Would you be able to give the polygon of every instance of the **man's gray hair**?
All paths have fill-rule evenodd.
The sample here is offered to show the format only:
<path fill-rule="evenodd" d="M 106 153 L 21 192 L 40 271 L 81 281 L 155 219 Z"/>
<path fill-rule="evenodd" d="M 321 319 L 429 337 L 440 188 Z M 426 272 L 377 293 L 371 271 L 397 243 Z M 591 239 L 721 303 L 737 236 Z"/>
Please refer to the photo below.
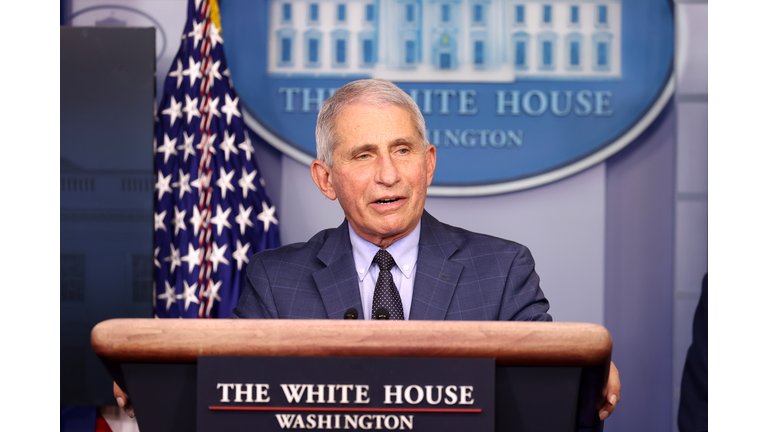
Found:
<path fill-rule="evenodd" d="M 335 122 L 337 117 L 347 106 L 358 103 L 382 108 L 393 105 L 404 109 L 410 113 L 425 150 L 428 144 L 426 133 L 425 121 L 418 106 L 412 98 L 402 90 L 391 82 L 380 79 L 366 79 L 351 82 L 338 89 L 333 96 L 326 100 L 319 111 L 316 129 L 316 142 L 317 158 L 330 166 L 333 164 L 333 152 L 338 144 Z"/>

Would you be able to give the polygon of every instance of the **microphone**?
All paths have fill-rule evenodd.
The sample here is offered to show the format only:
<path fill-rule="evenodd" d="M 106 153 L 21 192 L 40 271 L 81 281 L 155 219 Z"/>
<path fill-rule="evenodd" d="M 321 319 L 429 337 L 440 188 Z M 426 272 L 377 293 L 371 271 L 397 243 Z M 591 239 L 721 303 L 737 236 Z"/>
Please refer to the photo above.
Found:
<path fill-rule="evenodd" d="M 389 320 L 390 316 L 389 312 L 386 308 L 382 307 L 381 307 L 376 310 L 376 311 L 373 317 L 373 319 L 380 320 Z"/>
<path fill-rule="evenodd" d="M 347 309 L 344 315 L 343 319 L 348 320 L 346 319 L 350 319 L 354 320 L 358 319 L 358 312 L 354 307 L 350 307 L 352 308 Z"/>

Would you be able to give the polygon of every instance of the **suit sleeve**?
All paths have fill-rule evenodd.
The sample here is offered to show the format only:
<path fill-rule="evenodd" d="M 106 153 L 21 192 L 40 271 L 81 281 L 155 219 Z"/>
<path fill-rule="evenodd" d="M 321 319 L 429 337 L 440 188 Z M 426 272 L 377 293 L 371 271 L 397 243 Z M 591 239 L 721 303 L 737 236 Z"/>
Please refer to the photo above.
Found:
<path fill-rule="evenodd" d="M 535 270 L 535 262 L 528 248 L 520 244 L 520 249 L 513 259 L 508 273 L 503 295 L 499 320 L 532 321 L 552 321 L 552 317 L 548 314 L 549 303 L 539 285 L 539 277 Z"/>
<path fill-rule="evenodd" d="M 707 274 L 703 279 L 701 295 L 693 318 L 693 338 L 686 357 L 682 378 L 678 419 L 678 427 L 681 432 L 693 432 L 707 430 L 708 424 L 708 287 Z"/>
<path fill-rule="evenodd" d="M 231 318 L 272 319 L 277 319 L 279 317 L 272 292 L 268 275 L 263 262 L 259 257 L 253 256 L 247 268 L 245 285 L 238 301 L 237 307 L 233 311 Z"/>

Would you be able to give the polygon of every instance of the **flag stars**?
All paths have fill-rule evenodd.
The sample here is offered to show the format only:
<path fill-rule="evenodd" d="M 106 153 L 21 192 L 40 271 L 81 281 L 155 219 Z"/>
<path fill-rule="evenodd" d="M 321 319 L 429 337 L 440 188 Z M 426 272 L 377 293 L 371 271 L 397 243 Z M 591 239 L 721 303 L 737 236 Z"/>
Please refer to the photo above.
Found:
<path fill-rule="evenodd" d="M 190 186 L 196 188 L 201 195 L 203 190 L 203 189 L 207 188 L 207 186 L 210 182 L 210 174 L 212 173 L 208 173 L 190 182 Z"/>
<path fill-rule="evenodd" d="M 210 313 L 212 309 L 213 305 L 216 300 L 221 301 L 221 299 L 218 294 L 220 288 L 222 283 L 221 281 L 214 283 L 210 280 L 209 282 L 208 288 L 205 293 L 204 296 L 209 298 L 206 308 L 206 316 L 210 317 Z"/>
<path fill-rule="evenodd" d="M 205 109 L 206 112 L 210 113 L 210 115 L 208 121 L 215 115 L 215 116 L 220 117 L 221 115 L 220 110 L 219 112 L 218 106 L 220 102 L 220 97 L 215 97 L 217 98 L 212 99 Z"/>
<path fill-rule="evenodd" d="M 192 243 L 190 241 L 188 244 L 188 252 L 186 256 L 181 257 L 181 261 L 188 263 L 188 272 L 191 273 L 194 269 L 194 267 L 199 265 L 201 261 L 203 249 L 195 249 Z"/>
<path fill-rule="evenodd" d="M 240 226 L 241 235 L 245 235 L 246 226 L 254 227 L 254 223 L 250 220 L 251 218 L 251 213 L 254 207 L 250 206 L 246 209 L 245 209 L 242 204 L 239 204 L 239 212 L 234 221 Z"/>
<path fill-rule="evenodd" d="M 222 198 L 226 198 L 227 190 L 235 191 L 234 187 L 231 183 L 233 175 L 234 176 L 235 171 L 234 169 L 228 173 L 227 173 L 223 167 L 220 170 L 220 178 L 216 181 L 216 185 L 221 189 Z"/>
<path fill-rule="evenodd" d="M 203 219 L 202 215 L 197 206 L 193 206 L 193 215 L 190 221 L 193 227 L 195 237 L 196 236 L 197 236 L 199 231 L 202 226 Z"/>
<path fill-rule="evenodd" d="M 155 231 L 162 230 L 167 231 L 164 221 L 167 211 L 168 210 L 165 210 L 160 213 L 155 213 L 154 216 L 154 229 Z"/>
<path fill-rule="evenodd" d="M 264 233 L 269 231 L 270 224 L 278 225 L 278 222 L 274 215 L 276 209 L 275 206 L 268 206 L 266 202 L 262 202 L 262 207 L 263 211 L 257 215 L 257 219 L 263 222 L 264 228 Z"/>
<path fill-rule="evenodd" d="M 238 238 L 237 243 L 237 248 L 232 254 L 232 258 L 237 261 L 237 268 L 239 272 L 241 270 L 244 263 L 246 264 L 249 262 L 248 255 L 248 251 L 251 243 L 247 243 L 243 246 Z"/>
<path fill-rule="evenodd" d="M 232 209 L 228 207 L 226 211 L 222 211 L 221 205 L 217 205 L 217 211 L 216 215 L 211 219 L 211 223 L 217 226 L 217 235 L 221 235 L 223 228 L 226 227 L 231 229 L 232 227 L 228 220 L 228 218 Z"/>
<path fill-rule="evenodd" d="M 207 75 L 207 79 L 206 90 L 209 90 L 215 83 L 216 79 L 220 80 L 223 78 L 219 70 L 220 64 L 220 60 L 218 60 L 212 64 L 209 64 Z"/>
<path fill-rule="evenodd" d="M 190 287 L 185 279 L 184 283 L 184 290 L 182 294 L 177 294 L 176 298 L 180 300 L 183 299 L 184 301 L 184 311 L 186 312 L 188 309 L 190 304 L 193 303 L 199 304 L 199 300 L 197 294 L 197 283 L 193 283 Z"/>
<path fill-rule="evenodd" d="M 212 134 L 207 137 L 203 137 L 202 141 L 195 147 L 199 150 L 201 150 L 201 153 L 206 153 L 204 152 L 209 151 L 215 155 L 216 153 L 216 149 L 214 145 L 213 145 L 218 134 Z"/>
<path fill-rule="evenodd" d="M 184 174 L 183 170 L 179 169 L 179 181 L 172 183 L 172 187 L 179 187 L 179 199 L 182 199 L 185 193 L 189 193 L 191 195 L 192 191 L 191 187 L 189 183 L 190 174 L 188 173 Z"/>
<path fill-rule="evenodd" d="M 237 149 L 234 144 L 236 136 L 234 133 L 230 136 L 229 131 L 225 131 L 224 139 L 221 143 L 219 147 L 224 152 L 226 161 L 229 163 L 230 153 L 238 154 L 239 153 Z"/>
<path fill-rule="evenodd" d="M 181 267 L 180 250 L 175 248 L 174 244 L 172 243 L 170 244 L 171 250 L 170 255 L 163 260 L 169 262 L 171 266 L 170 273 L 174 273 L 175 267 Z"/>
<path fill-rule="evenodd" d="M 246 157 L 249 162 L 251 159 L 251 154 L 254 153 L 254 149 L 250 140 L 248 132 L 244 130 L 245 141 L 239 144 L 238 143 L 238 148 L 246 152 Z"/>
<path fill-rule="evenodd" d="M 187 123 L 191 122 L 193 117 L 200 117 L 200 113 L 197 107 L 198 102 L 198 98 L 191 99 L 189 95 L 185 93 L 185 104 L 182 110 L 187 116 Z"/>
<path fill-rule="evenodd" d="M 165 292 L 157 296 L 158 299 L 166 300 L 166 311 L 169 311 L 170 305 L 176 302 L 176 295 L 174 287 L 171 286 L 168 281 L 165 281 Z"/>
<path fill-rule="evenodd" d="M 190 182 L 190 186 L 193 187 L 198 190 L 199 193 L 202 193 L 203 186 L 202 181 L 202 177 L 200 177 Z"/>
<path fill-rule="evenodd" d="M 207 16 L 201 16 L 204 0 L 196 0 L 190 5 L 199 15 L 189 17 L 181 39 L 181 48 L 171 64 L 165 81 L 164 105 L 159 103 L 153 113 L 156 131 L 153 138 L 154 164 L 154 222 L 155 242 L 153 266 L 158 271 L 152 287 L 155 316 L 201 317 L 229 313 L 234 281 L 244 274 L 250 255 L 265 245 L 270 247 L 273 236 L 264 236 L 273 224 L 277 226 L 276 209 L 261 198 L 263 180 L 254 165 L 256 157 L 255 144 L 242 126 L 244 114 L 222 51 L 223 40 L 220 28 L 215 26 Z"/>
<path fill-rule="evenodd" d="M 183 210 L 179 211 L 178 207 L 174 205 L 174 218 L 173 222 L 174 228 L 174 235 L 178 235 L 179 230 L 186 230 L 186 226 L 185 219 L 187 211 Z"/>
<path fill-rule="evenodd" d="M 242 176 L 238 181 L 238 185 L 240 186 L 243 193 L 243 198 L 247 198 L 247 193 L 248 195 L 249 190 L 258 191 L 253 182 L 257 173 L 256 169 L 249 175 L 245 167 L 242 167 Z"/>
<path fill-rule="evenodd" d="M 183 75 L 189 77 L 190 81 L 190 86 L 193 87 L 196 79 L 202 78 L 201 67 L 201 62 L 195 62 L 192 56 L 189 56 L 189 65 L 187 69 L 183 71 Z"/>
<path fill-rule="evenodd" d="M 170 126 L 173 127 L 176 119 L 182 117 L 181 107 L 183 103 L 180 101 L 176 102 L 175 98 L 172 94 L 170 104 L 166 109 L 162 111 L 162 114 L 170 116 Z"/>
<path fill-rule="evenodd" d="M 213 249 L 212 250 L 209 258 L 209 262 L 213 265 L 213 271 L 216 272 L 218 271 L 218 265 L 220 264 L 229 265 L 229 261 L 226 259 L 225 254 L 228 246 L 229 245 L 225 243 L 221 248 L 214 242 L 212 244 Z"/>
<path fill-rule="evenodd" d="M 158 170 L 158 176 L 156 184 L 154 189 L 158 191 L 158 201 L 162 199 L 163 195 L 167 192 L 172 194 L 172 189 L 170 185 L 172 175 L 170 174 L 167 176 L 163 176 L 162 172 Z"/>
<path fill-rule="evenodd" d="M 164 143 L 156 149 L 156 153 L 164 153 L 164 164 L 168 162 L 169 157 L 172 155 L 177 155 L 177 152 L 175 146 L 177 138 L 170 139 L 168 134 L 164 134 Z"/>
<path fill-rule="evenodd" d="M 212 48 L 216 48 L 217 44 L 223 44 L 223 40 L 219 32 L 219 30 L 217 26 L 212 23 L 209 26 L 209 37 L 212 47 Z"/>
<path fill-rule="evenodd" d="M 176 88 L 178 89 L 183 81 L 183 77 L 182 73 L 183 69 L 183 65 L 181 59 L 177 58 L 176 70 L 169 72 L 168 77 L 175 78 L 176 78 Z"/>
<path fill-rule="evenodd" d="M 195 154 L 194 142 L 195 136 L 194 134 L 188 136 L 185 130 L 183 133 L 183 143 L 175 148 L 178 150 L 184 150 L 184 162 L 187 162 L 187 158 L 189 155 L 194 156 Z"/>
<path fill-rule="evenodd" d="M 239 96 L 232 100 L 229 94 L 225 94 L 225 105 L 221 108 L 221 112 L 227 114 L 227 125 L 230 125 L 232 116 L 241 117 L 240 111 L 238 109 Z"/>
<path fill-rule="evenodd" d="M 198 44 L 203 38 L 203 32 L 205 21 L 197 22 L 193 20 L 193 28 L 192 32 L 188 33 L 188 36 L 194 37 L 193 46 L 196 50 Z"/>

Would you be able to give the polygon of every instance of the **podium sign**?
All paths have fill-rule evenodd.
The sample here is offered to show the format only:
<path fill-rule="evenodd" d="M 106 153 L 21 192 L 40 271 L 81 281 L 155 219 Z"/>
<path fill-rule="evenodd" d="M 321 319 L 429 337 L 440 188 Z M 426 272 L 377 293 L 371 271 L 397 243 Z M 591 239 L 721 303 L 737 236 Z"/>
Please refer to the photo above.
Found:
<path fill-rule="evenodd" d="M 492 432 L 494 428 L 495 363 L 493 359 L 463 358 L 257 357 L 201 356 L 198 360 L 197 395 L 197 432 L 235 430 L 278 431 L 288 429 L 457 431 Z"/>
<path fill-rule="evenodd" d="M 570 432 L 602 432 L 597 410 L 608 378 L 612 346 L 609 332 L 604 327 L 586 323 L 439 321 L 263 320 L 191 320 L 113 319 L 98 324 L 91 333 L 92 347 L 116 382 L 131 398 L 142 432 L 190 432 L 216 430 L 342 429 L 403 430 L 487 430 L 523 432 L 555 431 Z M 437 386 L 442 386 L 438 403 Z M 244 426 L 232 426 L 240 420 Z"/>

